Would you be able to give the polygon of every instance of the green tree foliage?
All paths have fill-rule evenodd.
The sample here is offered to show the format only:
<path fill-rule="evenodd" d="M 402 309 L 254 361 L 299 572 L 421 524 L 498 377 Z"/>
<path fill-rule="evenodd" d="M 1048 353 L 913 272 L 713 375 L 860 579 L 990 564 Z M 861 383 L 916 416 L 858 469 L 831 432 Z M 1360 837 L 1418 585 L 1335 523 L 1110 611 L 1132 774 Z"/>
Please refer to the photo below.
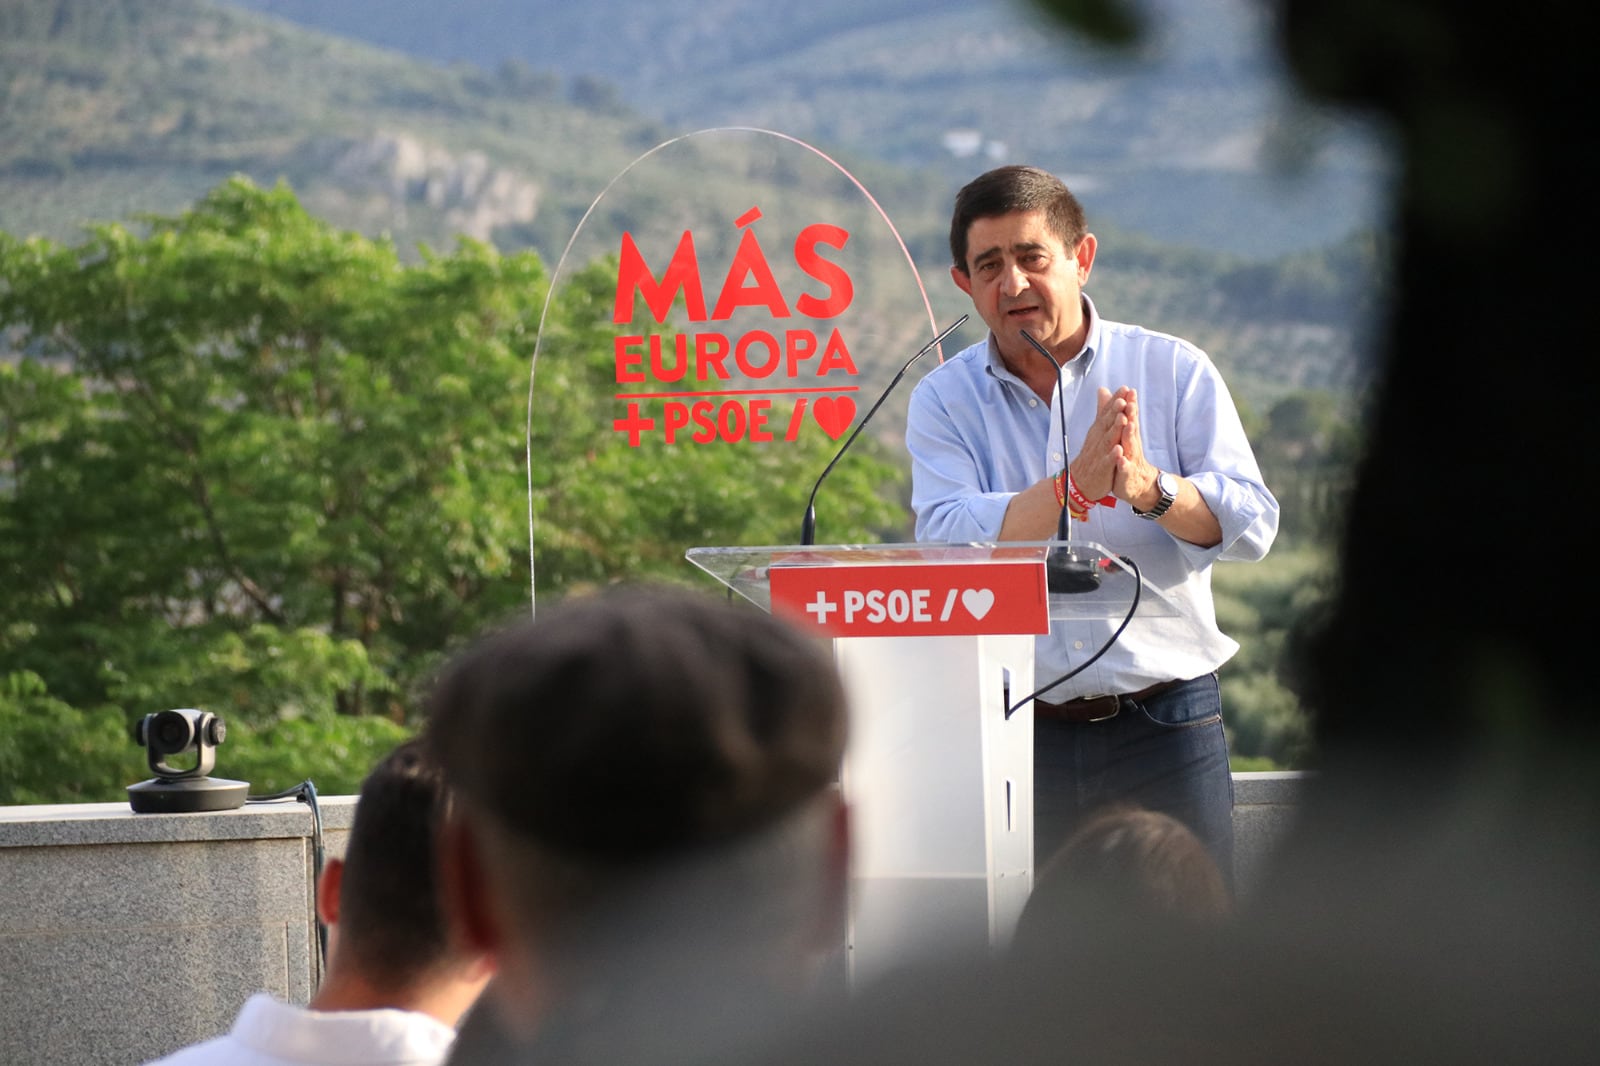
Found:
<path fill-rule="evenodd" d="M 1218 273 L 1217 286 L 1233 315 L 1245 319 L 1267 321 L 1282 319 L 1333 323 L 1347 318 L 1368 323 L 1377 315 L 1391 251 L 1383 234 L 1362 230 L 1325 249 L 1302 251 L 1270 261 L 1234 264 Z"/>
<path fill-rule="evenodd" d="M 19 333 L 17 345 L 28 357 L 6 375 L 3 399 L 10 481 L 0 516 L 0 570 L 11 593 L 1 610 L 9 637 L 1 662 L 37 670 L 54 693 L 80 706 L 116 698 L 141 679 L 220 679 L 251 626 L 322 633 L 333 643 L 319 662 L 289 668 L 333 680 L 342 711 L 394 710 L 419 652 L 510 607 L 520 596 L 523 479 L 516 436 L 528 325 L 541 292 L 542 270 L 531 256 L 501 258 L 480 245 L 405 268 L 390 245 L 333 230 L 305 213 L 287 188 L 265 191 L 230 181 L 181 217 L 151 219 L 143 237 L 119 225 L 101 225 L 77 248 L 37 241 L 0 243 L 0 318 Z M 244 685 L 230 708 L 248 713 L 281 704 L 280 694 Z M 291 638 L 284 646 L 305 651 L 315 642 Z"/>
<path fill-rule="evenodd" d="M 529 603 L 528 374 L 548 282 L 533 253 L 504 256 L 473 242 L 406 266 L 390 244 L 334 229 L 306 213 L 286 187 L 264 190 L 234 179 L 179 216 L 94 227 L 78 246 L 0 236 L 0 338 L 19 355 L 0 364 L 0 678 L 11 678 L 0 703 L 0 802 L 117 796 L 144 768 L 126 728 L 149 711 L 192 705 L 223 714 L 232 730 L 217 771 L 227 777 L 258 766 L 257 791 L 287 787 L 308 775 L 290 768 L 311 758 L 352 791 L 374 755 L 414 725 L 419 687 L 449 647 Z M 710 447 L 672 457 L 614 445 L 608 395 L 594 395 L 591 382 L 610 365 L 603 270 L 584 276 L 590 298 L 569 300 L 548 324 L 537 393 L 562 415 L 532 426 L 540 591 L 558 596 L 580 583 L 643 577 L 690 579 L 684 547 L 793 540 L 810 475 L 826 460 L 826 441 L 764 453 Z M 865 539 L 902 518 L 879 490 L 894 475 L 864 454 L 830 484 L 839 538 Z M 67 760 L 51 787 L 12 776 L 39 739 L 14 723 L 63 716 L 123 769 L 109 780 L 82 759 Z"/>
<path fill-rule="evenodd" d="M 143 749 L 135 746 L 128 716 L 114 705 L 80 709 L 50 695 L 39 675 L 23 671 L 0 676 L 0 804 L 125 801 L 127 785 L 151 776 Z M 323 711 L 290 718 L 230 724 L 225 743 L 218 750 L 216 775 L 249 783 L 251 795 L 266 795 L 311 779 L 325 795 L 353 795 L 372 765 L 410 732 L 409 728 L 377 715 L 355 718 Z"/>
<path fill-rule="evenodd" d="M 1358 429 L 1340 411 L 1338 398 L 1328 391 L 1303 389 L 1289 393 L 1273 404 L 1261 426 L 1252 428 L 1252 438 L 1267 482 L 1279 499 L 1282 510 L 1280 534 L 1290 544 L 1331 545 L 1342 520 L 1360 446 Z"/>
<path fill-rule="evenodd" d="M 1214 594 L 1220 628 L 1240 642 L 1240 650 L 1219 673 L 1233 765 L 1235 770 L 1306 769 L 1313 759 L 1311 724 L 1295 691 L 1296 658 L 1304 627 L 1331 595 L 1328 548 L 1282 545 L 1261 562 L 1249 564 L 1220 564 L 1214 571 Z"/>
<path fill-rule="evenodd" d="M 0 803 L 17 804 L 105 801 L 117 798 L 120 789 L 140 778 L 133 776 L 144 763 L 137 755 L 120 711 L 108 706 L 80 709 L 50 695 L 43 679 L 29 671 L 0 674 Z"/>

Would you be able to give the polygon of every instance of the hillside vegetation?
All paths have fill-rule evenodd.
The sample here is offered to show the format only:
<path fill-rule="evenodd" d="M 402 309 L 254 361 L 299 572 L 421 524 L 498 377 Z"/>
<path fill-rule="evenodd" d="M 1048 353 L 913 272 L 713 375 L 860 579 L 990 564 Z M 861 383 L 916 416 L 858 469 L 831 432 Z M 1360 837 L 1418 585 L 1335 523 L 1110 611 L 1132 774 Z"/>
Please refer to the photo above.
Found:
<path fill-rule="evenodd" d="M 390 238 L 411 258 L 420 243 L 446 249 L 463 233 L 507 251 L 533 249 L 552 264 L 595 195 L 642 153 L 683 131 L 627 107 L 614 83 L 509 62 L 490 70 L 463 61 L 445 67 L 206 0 L 146 4 L 125 0 L 25 0 L 0 7 L 0 231 L 72 239 L 87 220 L 129 220 L 143 212 L 176 212 L 235 172 L 266 186 L 285 178 L 307 209 L 339 226 Z M 1273 404 L 1300 389 L 1327 390 L 1347 418 L 1367 378 L 1363 330 L 1375 318 L 1387 252 L 1372 234 L 1352 234 L 1331 245 L 1266 260 L 1160 243 L 1093 214 L 1103 251 L 1091 287 L 1104 313 L 1190 337 L 1212 353 L 1245 406 L 1264 418 Z M 936 171 L 905 169 L 833 149 L 884 205 L 909 244 L 942 320 L 966 308 L 945 278 L 949 179 Z M 662 174 L 643 202 L 673 203 L 726 182 L 730 202 L 779 195 L 755 162 L 723 173 Z M 815 195 L 790 188 L 783 197 Z"/>
<path fill-rule="evenodd" d="M 1376 217 L 1386 163 L 1372 131 L 1316 110 L 1286 93 L 1274 59 L 1271 7 L 1251 0 L 1140 0 L 1148 15 L 1145 36 L 1136 49 L 1107 49 L 1046 19 L 1031 0 L 825 0 L 779 5 L 766 0 L 599 0 L 579 5 L 529 4 L 519 0 L 339 0 L 234 0 L 293 21 L 438 62 L 556 72 L 565 77 L 604 78 L 619 98 L 677 130 L 731 124 L 764 126 L 940 178 L 940 201 L 991 161 L 1030 161 L 1072 178 L 1099 219 L 1167 240 L 1259 257 L 1338 242 Z"/>

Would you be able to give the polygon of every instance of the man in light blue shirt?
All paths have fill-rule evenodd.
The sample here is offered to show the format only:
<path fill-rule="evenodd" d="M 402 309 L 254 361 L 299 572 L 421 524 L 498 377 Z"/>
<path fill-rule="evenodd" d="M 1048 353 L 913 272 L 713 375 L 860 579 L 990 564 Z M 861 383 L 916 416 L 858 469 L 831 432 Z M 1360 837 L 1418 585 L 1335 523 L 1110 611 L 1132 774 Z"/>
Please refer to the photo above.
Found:
<path fill-rule="evenodd" d="M 907 427 L 917 539 L 936 543 L 1055 538 L 1063 507 L 1073 515 L 1072 535 L 1128 557 L 1177 610 L 1138 615 L 1097 660 L 1035 699 L 1035 841 L 1040 862 L 1086 813 L 1113 802 L 1133 803 L 1179 816 L 1203 838 L 1227 873 L 1232 863 L 1232 793 L 1215 671 L 1238 647 L 1216 627 L 1209 568 L 1218 559 L 1256 560 L 1265 555 L 1277 533 L 1278 503 L 1264 484 L 1226 386 L 1205 353 L 1178 338 L 1102 319 L 1083 290 L 1098 246 L 1076 198 L 1058 178 L 1032 167 L 1003 167 L 978 177 L 958 194 L 951 226 L 952 276 L 989 327 L 989 336 L 929 373 L 912 393 Z M 1036 684 L 1041 687 L 1081 667 L 1111 640 L 1115 622 L 1056 622 L 1036 646 Z M 1064 398 L 1069 454 L 1064 454 L 1059 405 Z"/>

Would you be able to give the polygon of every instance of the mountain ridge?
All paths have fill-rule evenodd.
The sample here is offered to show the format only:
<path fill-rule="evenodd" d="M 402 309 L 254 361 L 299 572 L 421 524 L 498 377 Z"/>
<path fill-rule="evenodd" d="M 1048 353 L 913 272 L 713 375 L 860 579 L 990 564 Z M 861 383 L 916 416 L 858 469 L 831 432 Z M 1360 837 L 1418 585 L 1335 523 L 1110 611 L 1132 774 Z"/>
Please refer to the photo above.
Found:
<path fill-rule="evenodd" d="M 508 250 L 535 247 L 551 266 L 606 182 L 654 147 L 681 134 L 668 121 L 636 111 L 609 82 L 508 63 L 489 70 L 463 63 L 440 65 L 210 0 L 172 0 L 159 6 L 102 0 L 30 0 L 0 10 L 0 230 L 69 240 L 89 220 L 130 220 L 145 212 L 176 213 L 232 173 L 264 184 L 286 179 L 309 210 L 340 226 L 389 237 L 401 246 L 446 247 L 465 234 Z M 1382 284 L 1382 248 L 1371 232 L 1270 259 L 1150 238 L 1097 213 L 1090 193 L 1091 221 L 1103 240 L 1093 288 L 1102 310 L 1191 338 L 1215 355 L 1243 400 L 1262 411 L 1285 392 L 1312 387 L 1353 398 L 1368 375 L 1360 336 Z M 897 167 L 856 148 L 826 145 L 893 217 L 934 294 L 940 321 L 965 308 L 943 277 L 951 176 L 926 168 Z M 701 185 L 722 180 L 738 198 L 771 185 L 751 167 L 742 173 L 678 178 Z M 668 181 L 645 190 L 648 197 L 675 199 L 683 192 Z"/>
<path fill-rule="evenodd" d="M 1309 106 L 1284 90 L 1266 8 L 1240 0 L 1145 0 L 1148 36 L 1128 53 L 1099 48 L 1057 26 L 1029 4 L 1005 1 L 903 0 L 866 7 L 852 0 L 824 0 L 776 11 L 763 0 L 659 0 L 592 0 L 580 8 L 534 9 L 513 0 L 459 0 L 446 8 L 407 0 L 230 0 L 240 6 L 376 43 L 440 63 L 519 64 L 610 82 L 629 105 L 677 130 L 744 124 L 777 129 L 815 143 L 938 175 L 947 195 L 992 159 L 1033 162 L 1070 178 L 1095 218 L 1172 243 L 1216 247 L 1233 254 L 1263 257 L 1328 245 L 1379 223 L 1389 171 L 1374 130 Z"/>

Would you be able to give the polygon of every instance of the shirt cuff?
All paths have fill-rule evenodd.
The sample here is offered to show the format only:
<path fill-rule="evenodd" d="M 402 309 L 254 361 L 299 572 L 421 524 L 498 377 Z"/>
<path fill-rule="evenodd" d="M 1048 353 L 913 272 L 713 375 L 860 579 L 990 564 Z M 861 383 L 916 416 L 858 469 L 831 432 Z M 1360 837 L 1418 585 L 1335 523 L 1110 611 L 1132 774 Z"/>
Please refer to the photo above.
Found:
<path fill-rule="evenodd" d="M 990 542 L 998 540 L 1008 506 L 1016 493 L 987 493 L 967 497 L 962 500 L 935 507 L 919 518 L 916 533 L 917 540 L 922 542 L 949 543 Z"/>

